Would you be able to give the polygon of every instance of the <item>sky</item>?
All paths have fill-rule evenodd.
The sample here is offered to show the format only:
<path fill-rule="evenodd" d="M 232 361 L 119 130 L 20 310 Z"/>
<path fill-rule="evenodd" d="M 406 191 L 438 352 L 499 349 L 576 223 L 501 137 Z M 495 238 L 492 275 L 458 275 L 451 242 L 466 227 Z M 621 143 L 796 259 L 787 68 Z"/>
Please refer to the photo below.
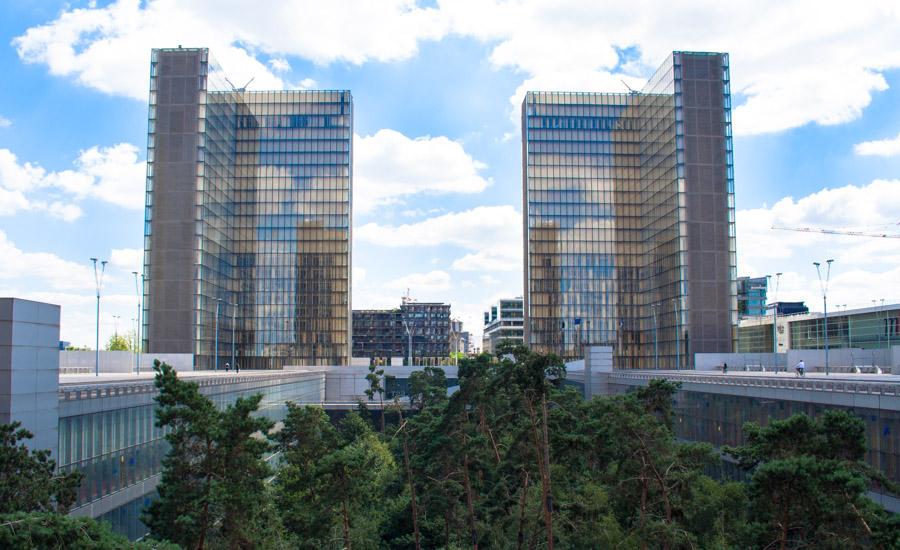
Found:
<path fill-rule="evenodd" d="M 350 89 L 354 99 L 353 308 L 396 307 L 407 290 L 416 300 L 448 302 L 479 345 L 483 311 L 500 298 L 522 295 L 521 148 L 518 108 L 526 90 L 621 92 L 640 87 L 672 50 L 725 51 L 731 56 L 738 275 L 762 276 L 781 272 L 778 300 L 802 300 L 821 311 L 822 293 L 812 262 L 833 259 L 828 304 L 851 307 L 900 302 L 900 239 L 839 236 L 771 230 L 772 225 L 900 234 L 900 2 L 799 0 L 598 2 L 594 0 L 462 1 L 358 0 L 248 2 L 236 0 L 122 0 L 111 2 L 0 1 L 0 293 L 62 305 L 61 339 L 93 347 L 96 301 L 91 256 L 108 260 L 100 316 L 100 341 L 131 328 L 138 304 L 132 272 L 141 270 L 150 48 L 157 47 L 207 47 L 237 85 L 253 78 L 250 89 Z"/>

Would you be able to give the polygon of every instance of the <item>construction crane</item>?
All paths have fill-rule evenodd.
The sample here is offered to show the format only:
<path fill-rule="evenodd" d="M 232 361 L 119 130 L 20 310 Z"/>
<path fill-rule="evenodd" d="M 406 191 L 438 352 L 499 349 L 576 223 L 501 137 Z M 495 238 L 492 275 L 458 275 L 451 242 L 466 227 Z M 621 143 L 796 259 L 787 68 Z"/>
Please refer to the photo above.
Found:
<path fill-rule="evenodd" d="M 865 237 L 888 238 L 900 239 L 900 234 L 878 233 L 874 233 L 858 231 L 846 231 L 820 228 L 800 227 L 784 227 L 772 226 L 771 229 L 776 230 L 790 231 L 812 233 L 817 233 L 850 236 Z"/>

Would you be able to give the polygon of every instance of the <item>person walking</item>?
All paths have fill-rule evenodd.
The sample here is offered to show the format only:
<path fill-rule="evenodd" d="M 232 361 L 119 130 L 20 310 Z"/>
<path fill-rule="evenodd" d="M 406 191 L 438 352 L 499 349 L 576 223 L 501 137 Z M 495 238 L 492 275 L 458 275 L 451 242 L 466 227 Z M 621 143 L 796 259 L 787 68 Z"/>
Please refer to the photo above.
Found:
<path fill-rule="evenodd" d="M 799 377 L 800 375 L 801 377 L 805 376 L 805 370 L 806 366 L 804 361 L 801 359 L 798 363 L 795 368 Z"/>
<path fill-rule="evenodd" d="M 727 374 L 728 367 L 727 362 L 723 362 L 723 365 L 722 370 L 723 374 Z"/>
<path fill-rule="evenodd" d="M 226 372 L 230 371 L 230 365 L 227 361 L 225 364 L 225 368 Z"/>

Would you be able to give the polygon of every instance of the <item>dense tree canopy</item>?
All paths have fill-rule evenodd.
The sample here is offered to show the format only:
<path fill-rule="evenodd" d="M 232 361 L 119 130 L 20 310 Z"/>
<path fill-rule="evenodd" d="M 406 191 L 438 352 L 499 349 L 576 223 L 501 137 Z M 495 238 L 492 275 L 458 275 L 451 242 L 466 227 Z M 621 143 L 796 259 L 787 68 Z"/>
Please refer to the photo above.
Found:
<path fill-rule="evenodd" d="M 745 426 L 745 445 L 716 451 L 707 444 L 679 442 L 674 436 L 672 402 L 679 385 L 659 380 L 628 394 L 584 400 L 568 383 L 561 359 L 506 345 L 499 359 L 485 355 L 459 362 L 458 389 L 448 394 L 443 370 L 431 367 L 411 375 L 409 404 L 384 402 L 385 369 L 372 368 L 368 377 L 370 399 L 378 399 L 380 410 L 330 414 L 318 407 L 288 404 L 286 418 L 276 426 L 257 414 L 260 396 L 245 397 L 221 409 L 200 393 L 198 385 L 180 380 L 169 365 L 157 364 L 157 423 L 166 429 L 169 448 L 157 499 L 144 514 L 152 535 L 185 548 L 306 548 L 310 549 L 531 548 L 712 549 L 900 548 L 900 521 L 866 496 L 874 485 L 896 493 L 899 487 L 867 464 L 864 424 L 849 412 L 831 409 L 813 420 L 805 415 Z M 0 511 L 21 514 L 1 516 L 0 547 L 59 547 L 64 539 L 79 548 L 118 548 L 123 542 L 95 523 L 54 513 L 65 509 L 77 479 L 57 475 L 47 455 L 23 450 L 25 434 L 13 426 L 3 428 L 4 445 L 0 460 Z M 709 477 L 725 460 L 746 472 L 746 481 L 725 481 Z M 275 456 L 272 468 L 265 458 Z"/>
<path fill-rule="evenodd" d="M 13 423 L 0 425 L 0 514 L 7 514 L 17 512 L 39 512 L 56 511 L 65 513 L 75 500 L 77 490 L 82 476 L 78 472 L 64 473 L 56 473 L 56 462 L 50 458 L 50 450 L 30 450 L 25 442 L 33 437 L 32 433 L 22 427 L 20 422 Z"/>

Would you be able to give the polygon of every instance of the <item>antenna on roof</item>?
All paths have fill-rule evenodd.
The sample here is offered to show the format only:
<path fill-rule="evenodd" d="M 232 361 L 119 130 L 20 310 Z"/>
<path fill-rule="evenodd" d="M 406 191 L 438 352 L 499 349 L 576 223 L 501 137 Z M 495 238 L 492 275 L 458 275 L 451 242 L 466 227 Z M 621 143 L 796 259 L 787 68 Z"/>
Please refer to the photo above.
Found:
<path fill-rule="evenodd" d="M 256 77 L 252 77 L 243 87 L 237 88 L 227 77 L 223 75 L 223 77 L 232 89 L 232 91 L 234 91 L 241 92 L 246 91 L 247 86 L 249 86 L 255 78 Z"/>
<path fill-rule="evenodd" d="M 629 91 L 630 94 L 635 95 L 639 94 L 639 92 L 633 89 L 629 85 L 624 79 L 620 79 L 620 80 L 625 86 Z"/>
<path fill-rule="evenodd" d="M 247 87 L 255 80 L 255 77 L 251 77 L 251 79 L 242 87 L 237 90 L 238 91 L 246 91 Z"/>

